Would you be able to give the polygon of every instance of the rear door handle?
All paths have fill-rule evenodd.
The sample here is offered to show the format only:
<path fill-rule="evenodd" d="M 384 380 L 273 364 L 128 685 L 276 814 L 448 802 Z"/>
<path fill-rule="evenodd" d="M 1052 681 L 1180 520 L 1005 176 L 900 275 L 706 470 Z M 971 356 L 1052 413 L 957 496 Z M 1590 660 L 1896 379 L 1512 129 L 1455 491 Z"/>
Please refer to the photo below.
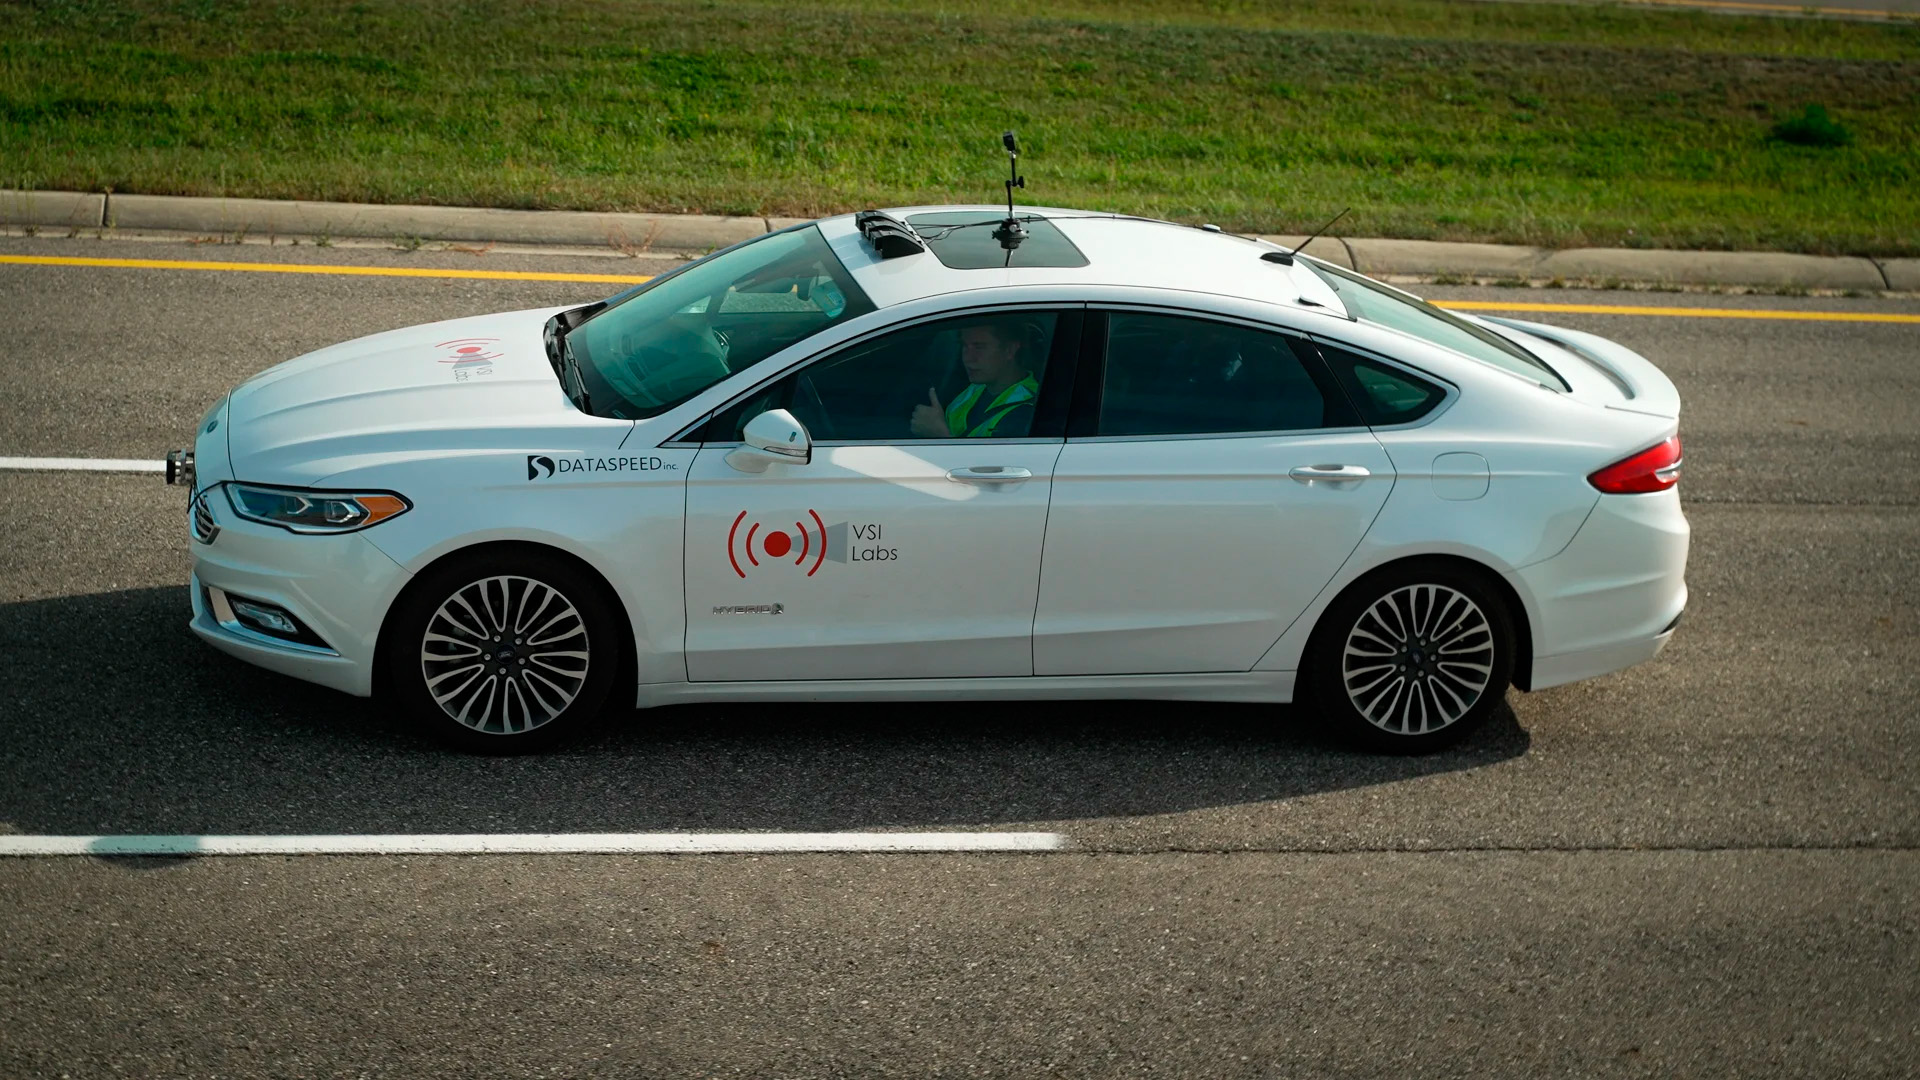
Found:
<path fill-rule="evenodd" d="M 975 466 L 951 469 L 946 475 L 949 480 L 964 483 L 991 484 L 1016 483 L 1032 478 L 1032 472 L 1027 468 L 1004 466 Z"/>
<path fill-rule="evenodd" d="M 1317 464 L 1294 467 L 1289 471 L 1289 475 L 1298 482 L 1309 485 L 1317 481 L 1326 482 L 1355 482 L 1363 480 L 1371 476 L 1370 470 L 1365 467 L 1356 465 Z"/>

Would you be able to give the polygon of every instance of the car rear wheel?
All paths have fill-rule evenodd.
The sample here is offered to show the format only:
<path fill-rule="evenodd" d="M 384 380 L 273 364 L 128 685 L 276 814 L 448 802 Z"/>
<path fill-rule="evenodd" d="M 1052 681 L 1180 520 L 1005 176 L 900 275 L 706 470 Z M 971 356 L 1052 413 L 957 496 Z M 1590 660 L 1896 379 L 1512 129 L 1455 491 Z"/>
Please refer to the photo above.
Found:
<path fill-rule="evenodd" d="M 484 556 L 430 574 L 409 591 L 387 640 L 387 672 L 400 703 L 436 736 L 462 748 L 481 752 L 508 753 L 541 749 L 576 732 L 598 714 L 614 682 L 620 659 L 616 622 L 597 582 L 557 560 L 508 556 Z"/>
<path fill-rule="evenodd" d="M 1437 564 L 1407 564 L 1363 580 L 1340 597 L 1324 615 L 1309 654 L 1306 672 L 1312 699 L 1341 733 L 1370 747 L 1392 753 L 1423 753 L 1454 744 L 1483 722 L 1503 701 L 1514 663 L 1513 624 L 1500 595 L 1478 575 L 1459 567 Z"/>

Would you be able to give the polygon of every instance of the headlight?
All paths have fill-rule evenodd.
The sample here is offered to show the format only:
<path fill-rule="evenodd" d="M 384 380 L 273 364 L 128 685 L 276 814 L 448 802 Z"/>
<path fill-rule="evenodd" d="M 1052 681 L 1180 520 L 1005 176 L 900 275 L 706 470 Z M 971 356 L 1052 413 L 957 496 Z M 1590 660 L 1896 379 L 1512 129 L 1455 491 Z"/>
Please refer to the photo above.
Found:
<path fill-rule="evenodd" d="M 315 492 L 228 482 L 224 486 L 234 512 L 244 519 L 285 528 L 298 533 L 337 533 L 368 527 L 403 513 L 412 506 L 406 499 L 391 493 L 353 493 Z"/>

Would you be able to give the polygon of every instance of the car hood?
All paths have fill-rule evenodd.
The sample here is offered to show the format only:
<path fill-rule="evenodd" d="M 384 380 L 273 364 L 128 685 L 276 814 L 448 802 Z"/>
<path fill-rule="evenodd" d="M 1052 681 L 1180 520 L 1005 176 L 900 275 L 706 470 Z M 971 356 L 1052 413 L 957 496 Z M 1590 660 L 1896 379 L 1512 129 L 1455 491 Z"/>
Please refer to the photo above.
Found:
<path fill-rule="evenodd" d="M 583 415 L 564 393 L 545 353 L 544 323 L 561 308 L 545 308 L 438 322 L 381 333 L 330 346 L 270 368 L 235 388 L 228 404 L 226 427 L 235 478 L 257 482 L 307 484 L 341 471 L 425 453 L 483 453 L 529 445 L 617 445 L 632 424 Z"/>

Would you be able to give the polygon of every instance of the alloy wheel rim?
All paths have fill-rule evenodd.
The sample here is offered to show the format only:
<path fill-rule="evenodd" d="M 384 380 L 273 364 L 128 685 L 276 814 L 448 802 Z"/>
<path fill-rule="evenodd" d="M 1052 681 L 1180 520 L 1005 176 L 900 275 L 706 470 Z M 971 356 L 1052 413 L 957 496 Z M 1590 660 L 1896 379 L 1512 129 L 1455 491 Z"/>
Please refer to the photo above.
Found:
<path fill-rule="evenodd" d="M 489 734 L 522 734 L 547 724 L 571 705 L 585 684 L 590 660 L 587 628 L 578 610 L 558 589 L 529 577 L 504 575 L 480 579 L 461 587 L 440 604 L 427 623 L 420 650 L 421 671 L 430 695 L 448 717 L 472 730 Z"/>
<path fill-rule="evenodd" d="M 1396 735 L 1420 735 L 1440 730 L 1461 720 L 1487 690 L 1493 670 L 1495 647 L 1491 626 L 1482 610 L 1468 595 L 1444 585 L 1422 584 L 1396 588 L 1370 605 L 1351 628 L 1344 646 L 1341 676 L 1351 704 L 1374 726 Z"/>

